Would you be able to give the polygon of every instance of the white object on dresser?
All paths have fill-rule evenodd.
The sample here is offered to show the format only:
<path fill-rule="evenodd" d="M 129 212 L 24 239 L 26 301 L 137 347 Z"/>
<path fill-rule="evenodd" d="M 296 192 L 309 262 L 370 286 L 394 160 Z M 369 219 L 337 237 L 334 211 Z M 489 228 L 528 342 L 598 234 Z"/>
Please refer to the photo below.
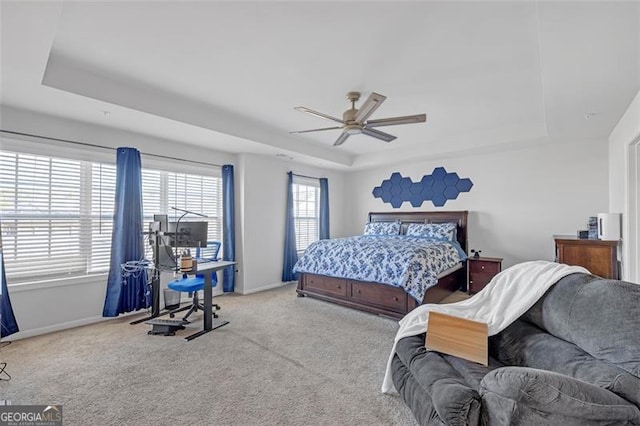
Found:
<path fill-rule="evenodd" d="M 598 225 L 598 239 L 603 240 L 611 240 L 615 241 L 620 240 L 621 236 L 621 213 L 597 213 Z"/>

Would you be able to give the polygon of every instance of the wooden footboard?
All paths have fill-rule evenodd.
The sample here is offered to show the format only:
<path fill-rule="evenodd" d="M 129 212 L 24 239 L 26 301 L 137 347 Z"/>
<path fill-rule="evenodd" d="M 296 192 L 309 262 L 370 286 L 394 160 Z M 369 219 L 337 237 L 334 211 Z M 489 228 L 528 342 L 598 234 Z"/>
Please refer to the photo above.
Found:
<path fill-rule="evenodd" d="M 312 297 L 349 307 L 394 318 L 401 318 L 420 304 L 406 293 L 403 289 L 389 285 L 371 282 L 364 282 L 355 280 L 303 273 L 299 276 L 297 291 L 298 295 Z M 466 268 L 462 268 L 440 279 L 437 285 L 429 289 L 426 293 L 422 303 L 438 303 L 455 291 L 464 287 L 466 279 Z"/>

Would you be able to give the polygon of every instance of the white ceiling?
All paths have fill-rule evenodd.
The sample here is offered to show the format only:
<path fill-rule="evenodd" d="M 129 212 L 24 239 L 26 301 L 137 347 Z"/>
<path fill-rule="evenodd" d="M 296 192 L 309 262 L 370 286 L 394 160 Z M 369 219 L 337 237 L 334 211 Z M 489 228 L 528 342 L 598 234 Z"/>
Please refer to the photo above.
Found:
<path fill-rule="evenodd" d="M 640 2 L 632 2 L 336 2 L 69 2 L 2 2 L 1 104 L 233 152 L 284 153 L 302 161 L 335 168 L 368 167 L 406 159 L 437 157 L 482 149 L 508 148 L 532 140 L 571 140 L 608 135 L 640 87 Z M 339 118 L 349 105 L 344 94 L 352 90 L 385 94 L 387 99 L 371 118 L 427 113 L 427 123 L 383 128 L 399 138 L 389 144 L 363 135 L 352 137 L 341 147 L 332 146 L 340 131 L 291 136 L 288 131 L 333 126 L 330 122 L 292 110 L 300 104 Z"/>

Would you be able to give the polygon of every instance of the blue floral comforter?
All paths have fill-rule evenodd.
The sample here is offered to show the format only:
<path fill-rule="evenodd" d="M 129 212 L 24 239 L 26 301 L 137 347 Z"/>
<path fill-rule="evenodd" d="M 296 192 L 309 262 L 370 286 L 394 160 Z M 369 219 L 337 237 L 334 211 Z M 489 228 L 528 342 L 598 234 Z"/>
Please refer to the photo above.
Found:
<path fill-rule="evenodd" d="M 437 275 L 447 269 L 466 259 L 466 255 L 457 242 L 429 239 L 422 237 L 365 235 L 352 237 L 316 241 L 310 245 L 294 267 L 294 272 L 303 272 L 366 281 L 382 283 L 404 288 L 409 295 L 421 302 L 427 290 L 438 282 Z"/>

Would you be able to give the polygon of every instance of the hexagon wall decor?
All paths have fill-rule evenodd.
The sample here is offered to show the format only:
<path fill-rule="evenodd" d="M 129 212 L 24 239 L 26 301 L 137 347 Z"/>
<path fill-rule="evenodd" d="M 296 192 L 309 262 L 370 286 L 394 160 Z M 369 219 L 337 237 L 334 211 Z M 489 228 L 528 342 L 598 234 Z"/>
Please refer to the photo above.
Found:
<path fill-rule="evenodd" d="M 390 178 L 382 181 L 381 185 L 374 188 L 372 193 L 375 198 L 381 198 L 383 202 L 389 203 L 395 208 L 400 208 L 403 202 L 409 202 L 414 207 L 420 207 L 424 201 L 430 200 L 434 206 L 439 207 L 444 206 L 447 200 L 451 200 L 456 199 L 461 192 L 469 192 L 473 185 L 472 181 L 468 178 L 460 178 L 456 172 L 447 172 L 444 167 L 436 167 L 430 175 L 426 175 L 418 182 L 413 182 L 410 178 L 402 176 L 398 171 L 391 174 Z"/>

